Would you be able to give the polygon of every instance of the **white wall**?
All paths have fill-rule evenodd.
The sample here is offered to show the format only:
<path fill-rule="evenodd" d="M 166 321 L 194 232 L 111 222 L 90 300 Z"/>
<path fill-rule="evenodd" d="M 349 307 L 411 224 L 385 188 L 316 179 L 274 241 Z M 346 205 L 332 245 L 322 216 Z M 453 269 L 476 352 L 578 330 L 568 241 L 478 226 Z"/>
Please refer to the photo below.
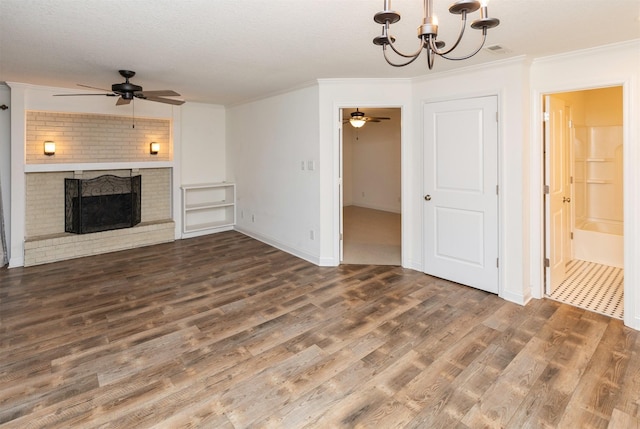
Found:
<path fill-rule="evenodd" d="M 224 106 L 189 102 L 181 106 L 181 123 L 182 127 L 181 146 L 181 163 L 185 168 L 181 168 L 181 184 L 188 184 L 221 182 L 226 180 L 226 111 Z"/>
<path fill-rule="evenodd" d="M 421 137 L 414 139 L 414 151 L 416 155 L 411 161 L 413 188 L 422 190 L 422 167 L 423 163 L 421 135 L 424 103 L 429 102 L 489 95 L 497 95 L 499 118 L 499 174 L 498 182 L 500 187 L 499 208 L 499 296 L 522 305 L 531 298 L 529 282 L 529 239 L 528 162 L 528 64 L 523 57 L 511 60 L 452 72 L 429 75 L 413 84 L 415 123 L 414 133 Z M 418 191 L 413 197 L 412 210 L 421 215 L 416 218 L 416 230 L 422 221 L 422 192 Z M 422 260 L 422 241 L 416 240 L 413 251 Z M 422 270 L 422 265 L 415 267 Z"/>
<path fill-rule="evenodd" d="M 401 213 L 401 152 L 400 109 L 385 109 L 385 116 L 389 113 L 390 120 L 368 123 L 364 127 L 357 129 L 347 124 L 343 125 L 343 145 L 344 205 L 352 205 L 397 213 Z M 378 115 L 374 110 L 368 109 L 365 113 L 369 115 Z"/>
<path fill-rule="evenodd" d="M 624 213 L 625 267 L 624 316 L 625 324 L 636 329 L 640 329 L 640 268 L 637 263 L 640 258 L 640 229 L 637 221 L 640 217 L 640 148 L 640 39 L 630 42 L 535 60 L 531 67 L 531 80 L 532 108 L 530 120 L 532 124 L 541 124 L 542 100 L 543 94 L 571 91 L 617 85 L 623 85 L 624 183 Z M 542 127 L 533 125 L 531 129 L 531 228 L 531 240 L 530 244 L 531 266 L 536 268 L 531 271 L 533 297 L 541 297 L 543 293 L 544 278 L 542 266 L 543 250 L 541 237 L 543 231 L 542 180 Z"/>
<path fill-rule="evenodd" d="M 237 230 L 319 265 L 320 231 L 320 193 L 319 174 L 323 166 L 319 157 L 318 88 L 316 85 L 230 108 L 227 112 L 227 144 L 229 180 L 237 183 Z"/>

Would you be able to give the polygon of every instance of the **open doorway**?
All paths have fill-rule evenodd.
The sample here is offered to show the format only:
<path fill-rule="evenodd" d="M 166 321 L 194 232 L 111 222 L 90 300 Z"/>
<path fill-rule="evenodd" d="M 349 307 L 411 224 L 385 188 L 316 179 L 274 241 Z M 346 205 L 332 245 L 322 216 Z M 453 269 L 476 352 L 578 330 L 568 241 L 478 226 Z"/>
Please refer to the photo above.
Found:
<path fill-rule="evenodd" d="M 550 298 L 616 318 L 623 319 L 624 268 L 623 205 L 623 109 L 622 86 L 551 94 L 544 95 L 545 117 L 544 125 L 545 147 L 545 249 L 546 295 Z"/>
<path fill-rule="evenodd" d="M 342 108 L 343 117 L 342 140 L 342 195 L 341 214 L 343 246 L 341 264 L 401 265 L 401 108 Z M 354 112 L 363 113 L 367 119 L 362 127 L 353 127 L 349 120 Z"/>

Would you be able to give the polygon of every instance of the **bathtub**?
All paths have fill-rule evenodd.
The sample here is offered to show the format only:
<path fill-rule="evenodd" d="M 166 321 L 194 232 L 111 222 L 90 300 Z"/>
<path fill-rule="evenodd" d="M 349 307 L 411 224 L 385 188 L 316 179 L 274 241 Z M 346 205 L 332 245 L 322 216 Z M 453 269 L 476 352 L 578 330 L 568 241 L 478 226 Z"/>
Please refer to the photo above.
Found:
<path fill-rule="evenodd" d="M 575 259 L 611 266 L 623 268 L 624 260 L 623 224 L 618 222 L 591 221 L 587 221 L 577 225 L 574 234 L 573 246 Z"/>

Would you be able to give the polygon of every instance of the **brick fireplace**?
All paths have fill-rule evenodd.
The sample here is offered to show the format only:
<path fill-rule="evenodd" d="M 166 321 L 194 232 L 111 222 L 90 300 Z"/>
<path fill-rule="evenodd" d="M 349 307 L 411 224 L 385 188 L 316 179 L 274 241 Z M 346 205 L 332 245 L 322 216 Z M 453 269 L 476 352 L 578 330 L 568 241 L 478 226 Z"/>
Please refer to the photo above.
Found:
<path fill-rule="evenodd" d="M 149 245 L 173 240 L 175 228 L 171 210 L 172 194 L 172 169 L 157 161 L 168 161 L 172 159 L 170 131 L 171 125 L 169 120 L 136 118 L 132 124 L 132 117 L 106 115 L 27 111 L 26 165 L 31 166 L 26 172 L 24 265 L 27 266 Z M 120 177 L 141 176 L 141 222 L 134 227 L 79 235 L 65 232 L 65 179 L 92 179 L 104 175 L 112 175 Z M 43 141 L 56 141 L 56 155 L 45 156 L 42 149 Z M 149 154 L 149 144 L 151 140 L 160 143 L 161 151 L 156 155 Z"/>

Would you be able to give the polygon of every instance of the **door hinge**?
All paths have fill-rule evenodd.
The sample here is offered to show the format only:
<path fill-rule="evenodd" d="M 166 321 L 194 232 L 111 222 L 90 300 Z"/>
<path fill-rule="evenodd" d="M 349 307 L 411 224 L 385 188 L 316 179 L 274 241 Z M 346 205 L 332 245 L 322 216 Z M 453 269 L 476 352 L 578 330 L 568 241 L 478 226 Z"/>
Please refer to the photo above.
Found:
<path fill-rule="evenodd" d="M 544 188 L 544 194 L 549 194 L 550 192 L 550 190 L 549 185 L 545 185 Z"/>
<path fill-rule="evenodd" d="M 550 116 L 549 112 L 544 112 L 543 115 L 543 119 L 545 122 L 550 120 Z"/>
<path fill-rule="evenodd" d="M 574 233 L 572 231 L 570 234 L 570 238 L 572 241 L 574 237 Z"/>
<path fill-rule="evenodd" d="M 499 258 L 497 258 L 496 261 L 496 267 L 499 268 Z"/>
<path fill-rule="evenodd" d="M 343 239 L 343 235 L 344 234 L 340 233 L 340 238 L 341 242 Z"/>
<path fill-rule="evenodd" d="M 499 195 L 499 185 L 496 185 L 496 195 Z"/>
<path fill-rule="evenodd" d="M 544 267 L 549 268 L 550 266 L 550 262 L 549 258 L 545 258 L 544 261 Z"/>
<path fill-rule="evenodd" d="M 499 114 L 496 110 L 496 122 L 499 122 Z"/>
<path fill-rule="evenodd" d="M 570 176 L 570 184 L 573 184 L 574 183 L 574 179 L 573 176 Z"/>

